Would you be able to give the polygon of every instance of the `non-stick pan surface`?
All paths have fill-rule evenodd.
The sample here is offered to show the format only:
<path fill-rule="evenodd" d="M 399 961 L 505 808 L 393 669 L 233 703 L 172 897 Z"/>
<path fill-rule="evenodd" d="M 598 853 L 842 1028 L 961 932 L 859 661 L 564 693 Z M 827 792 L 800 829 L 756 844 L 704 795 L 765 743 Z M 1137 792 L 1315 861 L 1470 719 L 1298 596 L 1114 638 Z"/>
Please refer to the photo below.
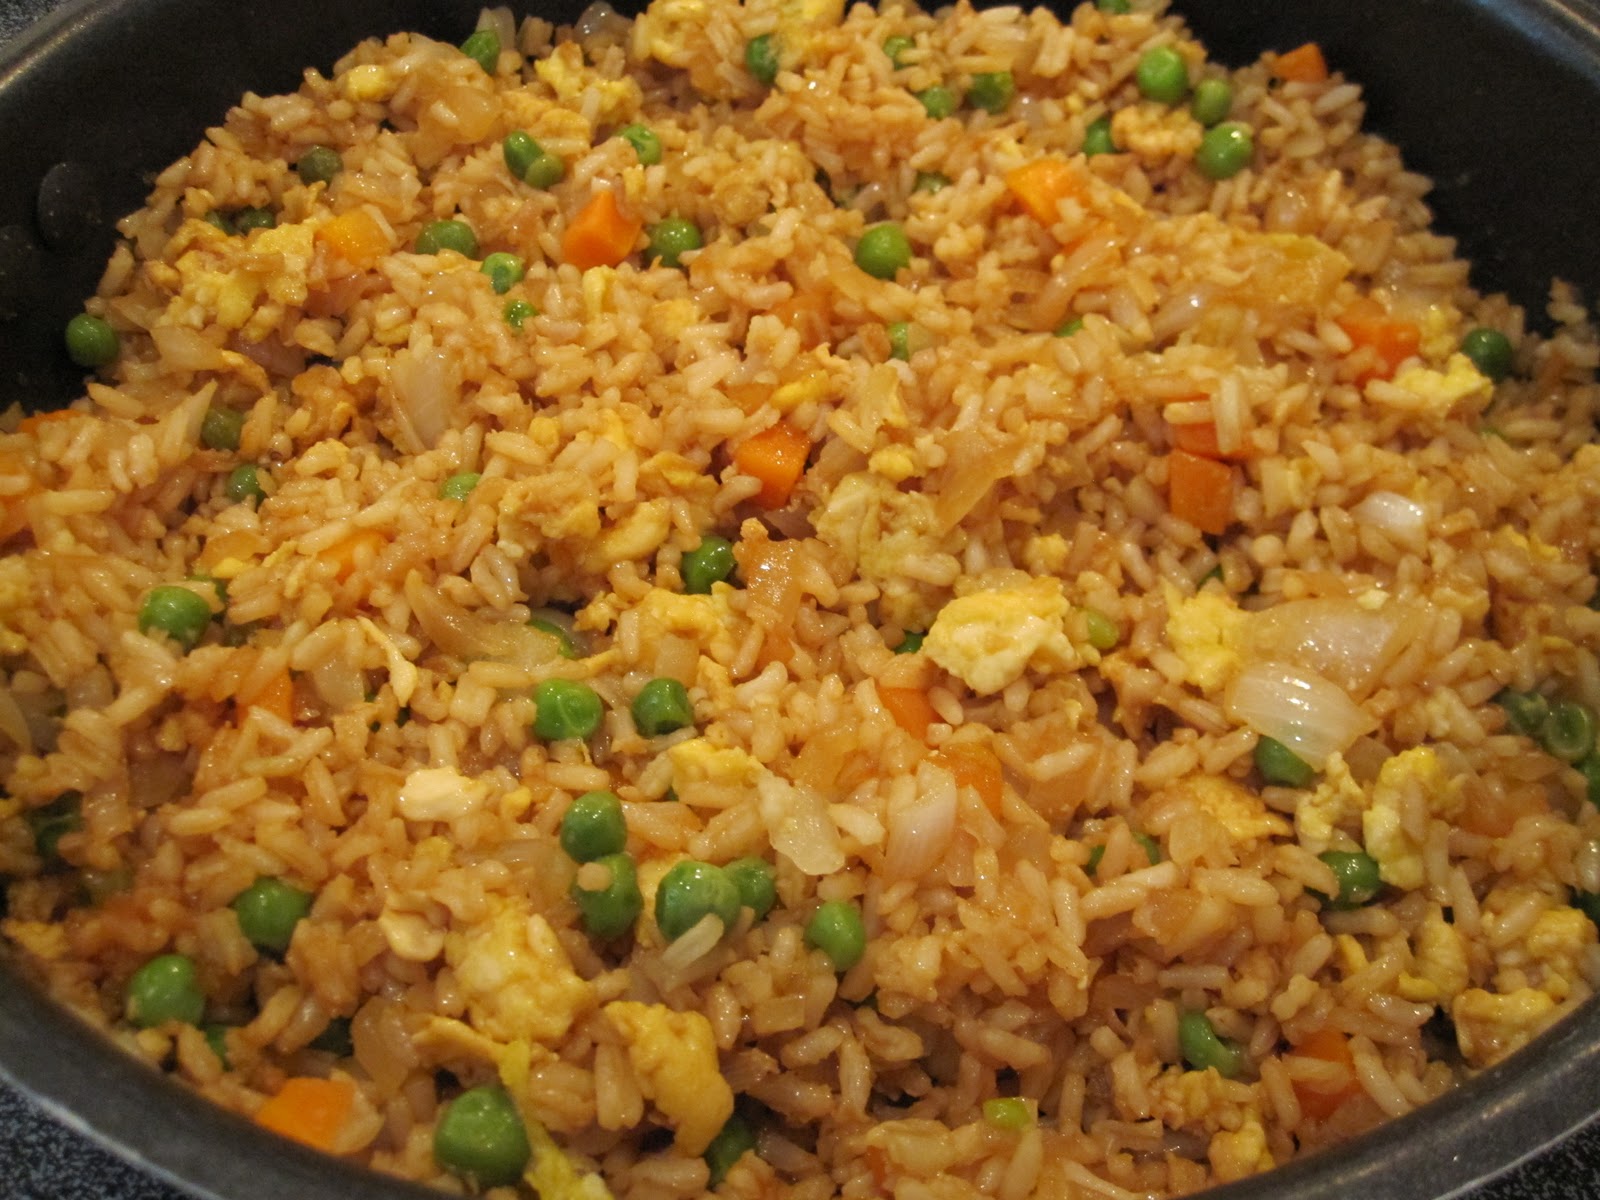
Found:
<path fill-rule="evenodd" d="M 88 0 L 0 0 L 0 13 L 56 11 L 0 51 L 0 402 L 45 409 L 68 401 L 82 382 L 60 350 L 60 329 L 94 285 L 112 241 L 112 220 L 141 203 L 150 173 L 185 152 L 243 91 L 290 90 L 306 65 L 325 69 L 362 36 L 414 28 L 456 41 L 475 19 L 478 0 Z M 1221 61 L 1242 62 L 1264 49 L 1318 39 L 1335 65 L 1368 86 L 1369 124 L 1402 144 L 1411 166 L 1436 178 L 1435 207 L 1443 229 L 1459 238 L 1481 289 L 1505 291 L 1538 314 L 1552 276 L 1572 280 L 1592 299 L 1600 292 L 1600 9 L 1587 0 L 1413 0 L 1400 6 L 1364 0 L 1180 0 L 1179 6 Z M 49 1112 L 157 1176 L 208 1200 L 403 1200 L 437 1193 L 380 1179 L 273 1138 L 133 1062 L 34 991 L 0 957 L 0 1073 Z M 1428 1200 L 1457 1195 L 1536 1153 L 1600 1112 L 1600 1001 L 1593 1002 L 1527 1049 L 1436 1103 L 1336 1151 L 1210 1194 L 1214 1200 Z M 1590 1134 L 1559 1160 L 1574 1170 L 1524 1173 L 1481 1194 L 1487 1200 L 1531 1200 L 1532 1196 L 1600 1197 L 1600 1135 Z M 0 1194 L 45 1200 L 84 1195 L 66 1166 L 47 1191 L 11 1185 L 0 1161 Z M 561 20 L 577 14 L 577 0 L 551 0 L 543 11 Z M 129 1174 L 127 1188 L 148 1196 L 145 1174 Z"/>

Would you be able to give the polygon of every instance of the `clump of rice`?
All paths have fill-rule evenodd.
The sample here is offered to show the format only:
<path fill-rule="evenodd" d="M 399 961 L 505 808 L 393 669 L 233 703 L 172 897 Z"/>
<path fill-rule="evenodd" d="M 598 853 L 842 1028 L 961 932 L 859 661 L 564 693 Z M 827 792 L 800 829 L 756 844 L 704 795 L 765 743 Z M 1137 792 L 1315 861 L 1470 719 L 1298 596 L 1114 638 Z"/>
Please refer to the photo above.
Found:
<path fill-rule="evenodd" d="M 692 1196 L 708 1187 L 705 1114 L 734 1101 L 757 1141 L 719 1185 L 727 1195 L 1173 1195 L 1264 1170 L 1426 1103 L 1584 1001 L 1597 975 L 1596 928 L 1578 905 L 1600 890 L 1600 825 L 1582 773 L 1506 725 L 1503 689 L 1600 708 L 1595 335 L 1577 296 L 1557 285 L 1545 337 L 1503 298 L 1476 294 L 1394 148 L 1363 132 L 1360 90 L 1343 78 L 1280 80 L 1272 53 L 1228 76 L 1160 6 L 1050 12 L 659 0 L 637 24 L 591 9 L 575 32 L 487 13 L 503 44 L 494 70 L 415 34 L 368 42 L 288 97 L 249 97 L 157 181 L 88 307 L 120 333 L 122 353 L 61 416 L 7 417 L 0 447 L 4 932 L 56 996 L 220 1104 L 251 1114 L 295 1075 L 351 1080 L 359 1101 L 332 1148 L 389 1173 L 459 1187 L 431 1152 L 440 1107 L 468 1086 L 504 1085 L 542 1146 L 524 1192 L 561 1158 L 622 1196 Z M 620 796 L 646 905 L 633 933 L 605 942 L 585 932 L 557 832 L 575 796 L 604 788 Z M 1195 79 L 1227 76 L 1256 151 L 1248 169 L 1219 182 L 1195 166 L 1202 131 L 1187 110 L 1140 98 L 1133 68 L 1152 46 L 1175 47 Z M 776 869 L 777 907 L 663 941 L 650 902 L 673 862 L 749 857 Z M 227 1060 L 191 1025 L 129 1026 L 122 994 L 139 965 L 164 952 L 192 958 Z M 315 894 L 281 957 L 251 945 L 229 903 L 263 875 Z M 641 230 L 616 265 L 577 269 L 562 242 L 579 209 L 605 189 Z M 589 683 L 605 703 L 601 727 L 585 741 L 535 737 L 533 689 L 553 677 Z M 192 651 L 138 625 L 149 589 L 189 580 L 219 611 Z M 780 421 L 810 446 L 799 486 L 770 504 L 737 451 Z M 469 257 L 412 250 L 427 224 L 450 217 L 527 268 L 504 295 Z M 1017 90 L 1005 110 L 931 119 L 914 93 L 1006 70 Z M 842 973 L 805 932 L 816 909 L 839 900 L 862 914 L 866 952 Z M 689 689 L 694 727 L 650 738 L 634 727 L 632 697 L 660 676 Z M 913 259 L 889 281 L 856 268 L 854 243 L 881 220 L 902 223 Z M 711 532 L 735 543 L 734 583 L 684 597 L 683 560 Z M 1340 911 L 1326 851 L 1370 853 L 1384 882 L 1373 902 Z M 1014 170 L 1053 157 L 1075 183 L 1043 219 L 1017 204 Z M 518 129 L 566 162 L 564 179 L 540 189 L 511 176 L 500 143 Z M 1178 479 L 1192 447 L 1227 505 L 1220 533 L 1197 528 Z M 672 217 L 696 221 L 705 241 L 675 269 L 647 261 L 645 228 Z M 1199 1013 L 1239 1056 L 1231 1078 L 1185 1061 L 1180 1030 Z M 1515 372 L 1493 384 L 1457 348 L 1480 325 L 1511 339 Z M 1264 780 L 1252 756 L 1269 735 L 1315 768 L 1305 787 Z M 1415 340 L 1390 363 L 1351 324 L 1363 302 Z M 206 448 L 200 429 L 211 408 L 243 414 L 238 450 Z M 774 34 L 782 68 L 768 89 L 743 64 L 749 39 Z M 204 218 L 268 207 L 277 227 L 232 237 Z M 315 145 L 341 155 L 332 183 L 303 183 L 293 166 Z M 79 795 L 53 849 L 37 836 L 40 809 Z M 660 138 L 661 162 L 647 165 L 617 130 L 638 122 Z M 1085 131 L 1107 114 L 1120 153 L 1083 157 Z M 230 496 L 229 472 L 255 463 L 265 499 Z M 378 245 L 341 254 L 350 213 Z M 571 627 L 568 659 L 532 617 Z M 465 472 L 481 477 L 463 500 L 440 487 Z"/>

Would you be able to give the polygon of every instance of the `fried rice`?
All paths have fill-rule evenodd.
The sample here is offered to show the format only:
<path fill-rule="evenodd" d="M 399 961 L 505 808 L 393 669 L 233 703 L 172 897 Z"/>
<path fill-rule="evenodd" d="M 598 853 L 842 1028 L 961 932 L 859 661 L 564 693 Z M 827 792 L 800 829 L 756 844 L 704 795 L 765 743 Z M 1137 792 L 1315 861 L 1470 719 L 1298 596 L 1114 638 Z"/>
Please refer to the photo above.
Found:
<path fill-rule="evenodd" d="M 367 42 L 289 96 L 248 96 L 129 215 L 89 313 L 114 338 L 85 395 L 57 414 L 8 414 L 0 441 L 0 869 L 9 880 L 4 933 L 27 970 L 131 1053 L 267 1127 L 398 1176 L 496 1196 L 1164 1197 L 1261 1172 L 1428 1103 L 1585 1001 L 1597 976 L 1600 648 L 1596 337 L 1576 294 L 1557 284 L 1541 334 L 1503 297 L 1478 294 L 1395 148 L 1363 130 L 1361 91 L 1303 46 L 1227 71 L 1160 5 L 922 10 L 813 0 L 657 0 L 636 22 L 596 5 L 571 30 L 493 10 L 464 49 L 409 33 Z M 507 1112 L 525 1139 L 492 1167 L 461 1159 L 449 1126 L 464 1095 Z M 1189 103 L 1202 80 L 1232 88 L 1221 120 Z M 1182 87 L 1146 77 L 1157 48 Z"/>

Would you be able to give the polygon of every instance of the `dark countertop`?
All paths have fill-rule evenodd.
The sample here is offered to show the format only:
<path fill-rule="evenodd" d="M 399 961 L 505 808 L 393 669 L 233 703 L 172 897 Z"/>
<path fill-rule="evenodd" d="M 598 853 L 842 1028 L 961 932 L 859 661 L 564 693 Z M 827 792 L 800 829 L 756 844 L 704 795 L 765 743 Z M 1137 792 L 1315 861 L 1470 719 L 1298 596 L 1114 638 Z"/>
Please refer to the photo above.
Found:
<path fill-rule="evenodd" d="M 186 1200 L 185 1195 L 120 1160 L 83 1135 L 56 1122 L 19 1093 L 0 1083 L 0 1197 L 4 1200 Z M 1489 1185 L 1467 1194 L 1465 1200 L 1600 1200 L 1600 1122 L 1592 1122 L 1586 1128 Z M 60 4 L 61 0 L 0 0 L 0 49 L 38 17 Z M 151 1113 L 151 1121 L 160 1121 L 163 1114 Z"/>

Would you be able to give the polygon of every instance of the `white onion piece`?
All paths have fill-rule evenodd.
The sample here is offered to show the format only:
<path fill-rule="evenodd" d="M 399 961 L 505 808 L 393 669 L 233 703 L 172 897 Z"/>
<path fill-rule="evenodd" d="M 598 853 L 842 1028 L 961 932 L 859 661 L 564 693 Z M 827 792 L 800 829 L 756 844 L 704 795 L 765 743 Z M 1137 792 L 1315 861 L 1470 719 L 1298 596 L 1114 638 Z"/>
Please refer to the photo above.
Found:
<path fill-rule="evenodd" d="M 0 734 L 8 738 L 25 754 L 31 754 L 34 749 L 33 737 L 25 716 L 11 690 L 0 684 Z"/>
<path fill-rule="evenodd" d="M 477 24 L 477 29 L 490 31 L 496 34 L 503 49 L 513 49 L 516 45 L 516 29 L 514 17 L 509 6 L 482 9 Z"/>
<path fill-rule="evenodd" d="M 707 913 L 695 924 L 666 946 L 661 955 L 661 964 L 670 971 L 682 972 L 715 949 L 726 931 L 720 917 L 713 913 Z"/>
<path fill-rule="evenodd" d="M 394 355 L 388 374 L 393 412 L 398 426 L 394 440 L 398 449 L 410 454 L 417 454 L 434 448 L 442 434 L 451 427 L 453 410 L 453 387 L 448 366 L 442 354 L 437 350 L 421 353 L 407 349 Z"/>
<path fill-rule="evenodd" d="M 1233 681 L 1224 698 L 1224 710 L 1230 718 L 1280 742 L 1313 767 L 1321 768 L 1331 754 L 1343 751 L 1359 738 L 1375 729 L 1378 723 L 1351 700 L 1345 691 L 1318 674 L 1281 662 L 1251 662 Z"/>
<path fill-rule="evenodd" d="M 1419 553 L 1427 547 L 1427 512 L 1423 505 L 1409 498 L 1390 491 L 1372 492 L 1354 507 L 1352 514 L 1360 524 L 1378 529 L 1401 548 Z"/>
<path fill-rule="evenodd" d="M 1381 672 L 1425 624 L 1426 611 L 1417 605 L 1392 600 L 1377 608 L 1366 608 L 1353 598 L 1317 598 L 1285 602 L 1251 616 L 1249 628 L 1249 646 L 1255 658 L 1291 662 L 1327 679 L 1357 699 L 1365 696 Z"/>
<path fill-rule="evenodd" d="M 883 873 L 894 879 L 916 878 L 926 873 L 941 861 L 948 849 L 955 829 L 958 806 L 958 791 L 951 773 L 924 760 L 916 773 L 914 790 L 908 798 L 895 797 L 890 803 Z"/>
<path fill-rule="evenodd" d="M 442 652 L 465 661 L 492 660 L 530 669 L 548 665 L 558 657 L 557 642 L 547 634 L 524 624 L 484 619 L 455 604 L 414 572 L 406 579 L 405 596 L 426 637 Z"/>
<path fill-rule="evenodd" d="M 310 670 L 313 684 L 318 694 L 331 709 L 339 710 L 351 708 L 363 702 L 366 694 L 366 680 L 354 663 L 342 656 L 335 655 L 320 662 Z"/>
<path fill-rule="evenodd" d="M 574 26 L 574 35 L 581 41 L 606 33 L 617 34 L 619 26 L 626 26 L 627 22 L 611 5 L 602 0 L 597 0 L 583 10 Z"/>
<path fill-rule="evenodd" d="M 757 795 L 760 812 L 773 848 L 791 860 L 800 871 L 813 876 L 829 875 L 843 869 L 846 860 L 838 833 L 821 794 L 803 785 L 794 785 L 769 772 L 764 772 L 757 782 Z"/>
<path fill-rule="evenodd" d="M 182 369 L 197 371 L 220 369 L 227 364 L 223 351 L 195 330 L 182 326 L 159 325 L 151 330 L 151 337 L 163 362 Z"/>

